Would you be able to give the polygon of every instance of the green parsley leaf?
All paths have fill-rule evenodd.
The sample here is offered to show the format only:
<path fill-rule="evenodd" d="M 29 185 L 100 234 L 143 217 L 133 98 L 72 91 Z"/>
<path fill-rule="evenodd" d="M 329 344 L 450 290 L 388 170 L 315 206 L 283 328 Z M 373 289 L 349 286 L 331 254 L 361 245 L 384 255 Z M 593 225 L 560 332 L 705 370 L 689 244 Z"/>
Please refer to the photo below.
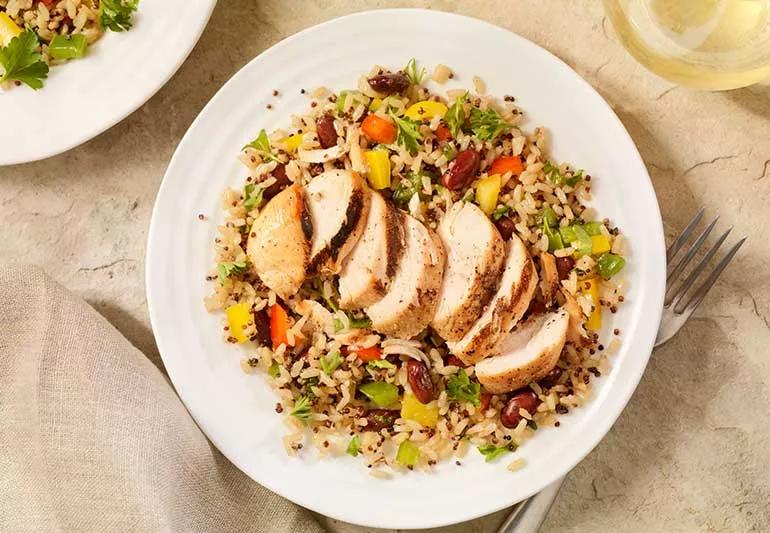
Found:
<path fill-rule="evenodd" d="M 330 375 L 338 368 L 342 361 L 340 351 L 335 351 L 320 358 L 320 362 L 322 369 L 325 374 Z"/>
<path fill-rule="evenodd" d="M 510 129 L 511 125 L 504 121 L 494 109 L 490 109 L 483 111 L 476 107 L 471 107 L 470 124 L 473 133 L 481 140 L 494 140 L 502 133 Z"/>
<path fill-rule="evenodd" d="M 546 161 L 543 166 L 543 170 L 548 180 L 555 185 L 566 185 L 572 187 L 576 186 L 579 182 L 583 180 L 583 169 L 573 173 L 571 172 L 562 173 L 559 168 L 550 161 Z"/>
<path fill-rule="evenodd" d="M 16 81 L 24 83 L 34 90 L 42 88 L 44 79 L 48 76 L 49 66 L 42 60 L 42 56 L 37 50 L 38 38 L 34 31 L 27 29 L 25 31 L 12 38 L 7 46 L 0 48 L 0 64 L 4 72 L 0 78 L 0 83 L 8 81 Z"/>
<path fill-rule="evenodd" d="M 258 187 L 252 183 L 248 183 L 244 189 L 244 198 L 243 206 L 246 210 L 248 212 L 260 206 L 263 200 L 264 188 Z"/>
<path fill-rule="evenodd" d="M 392 363 L 384 359 L 377 360 L 371 361 L 367 364 L 367 369 L 373 370 L 386 369 L 394 369 L 397 367 Z"/>
<path fill-rule="evenodd" d="M 410 80 L 413 85 L 420 85 L 427 74 L 424 67 L 418 69 L 416 60 L 412 57 L 404 68 L 404 72 Z"/>
<path fill-rule="evenodd" d="M 139 0 L 100 0 L 99 4 L 98 17 L 99 23 L 102 28 L 107 28 L 116 32 L 121 32 L 129 30 L 132 26 L 132 16 L 139 4 Z"/>
<path fill-rule="evenodd" d="M 450 399 L 460 402 L 465 401 L 469 401 L 475 406 L 480 406 L 480 383 L 470 380 L 464 369 L 460 369 L 457 373 L 451 376 L 447 382 L 447 393 Z"/>
<path fill-rule="evenodd" d="M 233 262 L 222 262 L 217 264 L 218 277 L 221 285 L 224 285 L 226 279 L 232 275 L 237 275 L 245 273 L 248 265 L 248 261 L 244 260 L 243 261 Z"/>
<path fill-rule="evenodd" d="M 397 138 L 396 143 L 408 150 L 412 154 L 417 153 L 420 147 L 420 141 L 422 141 L 423 137 L 419 130 L 420 123 L 407 118 L 399 117 L 391 112 L 390 115 L 397 127 Z"/>
<path fill-rule="evenodd" d="M 279 376 L 280 374 L 280 369 L 279 364 L 277 361 L 273 361 L 267 372 L 270 377 L 275 378 Z"/>
<path fill-rule="evenodd" d="M 491 216 L 496 222 L 513 210 L 509 205 L 503 205 L 494 210 Z"/>
<path fill-rule="evenodd" d="M 444 121 L 455 139 L 457 136 L 462 129 L 466 119 L 464 105 L 467 98 L 467 92 L 462 96 L 458 96 L 453 103 L 448 109 L 444 117 Z"/>
<path fill-rule="evenodd" d="M 278 162 L 282 161 L 272 153 L 270 143 L 266 132 L 263 128 L 255 139 L 242 148 L 252 147 L 261 155 L 263 159 Z"/>
<path fill-rule="evenodd" d="M 308 396 L 301 396 L 296 400 L 294 409 L 292 410 L 290 414 L 305 423 L 310 419 L 312 403 Z"/>
<path fill-rule="evenodd" d="M 393 194 L 393 200 L 398 204 L 405 206 L 407 205 L 414 194 L 419 194 L 421 199 L 427 199 L 423 192 L 422 176 L 426 173 L 409 173 L 405 178 L 399 181 Z"/>
<path fill-rule="evenodd" d="M 360 452 L 361 440 L 359 435 L 355 435 L 350 441 L 345 452 L 349 455 L 356 457 Z"/>
<path fill-rule="evenodd" d="M 515 451 L 515 445 L 511 444 L 505 446 L 497 447 L 491 444 L 488 444 L 477 447 L 480 453 L 485 456 L 485 462 L 490 462 L 500 456 L 509 452 Z"/>

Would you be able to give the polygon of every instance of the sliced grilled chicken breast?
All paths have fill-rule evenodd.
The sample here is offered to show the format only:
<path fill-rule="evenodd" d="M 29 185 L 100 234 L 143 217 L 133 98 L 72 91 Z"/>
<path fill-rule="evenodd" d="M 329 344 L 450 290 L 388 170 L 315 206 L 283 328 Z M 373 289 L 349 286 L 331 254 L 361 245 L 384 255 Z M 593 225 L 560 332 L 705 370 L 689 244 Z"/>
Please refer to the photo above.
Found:
<path fill-rule="evenodd" d="M 306 187 L 306 198 L 313 226 L 313 236 L 311 244 L 310 272 L 326 275 L 339 273 L 343 260 L 352 250 L 362 233 L 366 222 L 370 203 L 370 190 L 361 176 L 354 172 L 343 170 L 333 170 L 321 174 L 313 179 Z"/>
<path fill-rule="evenodd" d="M 475 366 L 476 376 L 487 391 L 496 394 L 512 391 L 544 378 L 556 364 L 564 346 L 569 324 L 569 313 L 563 308 L 555 312 L 539 315 L 528 320 L 506 338 L 502 344 L 502 355 L 479 361 Z"/>
<path fill-rule="evenodd" d="M 362 235 L 345 261 L 339 277 L 340 307 L 344 309 L 355 309 L 369 306 L 380 300 L 385 294 L 390 280 L 395 274 L 403 246 L 403 228 L 399 221 L 397 209 L 385 201 L 379 193 L 372 192 L 369 212 Z"/>
<path fill-rule="evenodd" d="M 364 310 L 372 321 L 372 328 L 378 332 L 406 339 L 410 338 L 422 331 L 430 322 L 436 307 L 445 264 L 445 254 L 440 240 L 437 235 L 416 219 L 400 211 L 398 215 L 400 223 L 404 229 L 404 249 L 396 272 L 384 297 Z"/>
<path fill-rule="evenodd" d="M 311 241 L 313 230 L 311 219 L 303 195 L 303 189 L 298 185 L 292 185 L 273 197 L 261 211 L 253 224 L 247 244 L 247 254 L 253 269 L 265 285 L 276 292 L 280 297 L 285 299 L 295 294 L 299 289 L 306 276 L 310 261 Z"/>
<path fill-rule="evenodd" d="M 496 291 L 497 281 L 500 277 L 505 253 L 504 242 L 499 232 L 484 212 L 474 204 L 466 202 L 457 202 L 449 211 L 439 225 L 438 232 L 446 251 L 447 261 L 440 293 L 439 301 L 431 326 L 443 338 L 448 341 L 460 341 L 478 319 Z"/>
<path fill-rule="evenodd" d="M 473 325 L 466 335 L 458 341 L 446 343 L 450 352 L 469 365 L 488 357 L 500 353 L 500 343 L 504 337 L 526 312 L 538 282 L 538 277 L 533 261 L 521 240 L 514 235 L 507 243 L 503 273 L 498 283 L 496 292 L 478 320 Z"/>

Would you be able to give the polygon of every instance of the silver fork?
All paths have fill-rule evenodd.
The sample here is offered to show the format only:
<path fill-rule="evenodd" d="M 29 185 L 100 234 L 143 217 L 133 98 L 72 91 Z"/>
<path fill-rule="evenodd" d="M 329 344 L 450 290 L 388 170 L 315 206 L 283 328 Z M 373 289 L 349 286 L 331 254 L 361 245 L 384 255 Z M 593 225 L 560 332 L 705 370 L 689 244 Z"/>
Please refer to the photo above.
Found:
<path fill-rule="evenodd" d="M 691 237 L 703 218 L 706 209 L 701 209 L 668 248 L 666 253 L 667 267 L 666 292 L 661 320 L 655 344 L 655 348 L 666 342 L 680 330 L 700 304 L 724 270 L 744 243 L 747 237 L 742 238 L 732 246 L 713 268 L 703 282 L 695 290 L 691 290 L 695 282 L 706 270 L 708 265 L 717 253 L 732 230 L 732 227 L 725 231 L 685 278 L 684 271 L 701 249 L 719 220 L 718 216 L 701 232 L 679 260 L 675 261 Z M 498 533 L 536 533 L 545 519 L 563 483 L 565 478 L 560 478 L 537 494 L 515 505 L 508 516 L 498 529 Z"/>

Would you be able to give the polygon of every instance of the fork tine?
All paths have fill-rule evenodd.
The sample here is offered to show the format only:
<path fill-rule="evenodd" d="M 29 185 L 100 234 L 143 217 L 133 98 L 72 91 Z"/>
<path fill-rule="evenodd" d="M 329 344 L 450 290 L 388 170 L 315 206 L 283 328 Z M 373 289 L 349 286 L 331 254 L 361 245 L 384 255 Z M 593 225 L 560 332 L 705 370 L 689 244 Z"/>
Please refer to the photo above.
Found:
<path fill-rule="evenodd" d="M 731 227 L 721 235 L 718 240 L 709 250 L 683 282 L 677 286 L 676 290 L 672 290 L 674 286 L 669 286 L 664 302 L 665 307 L 669 305 L 673 302 L 677 302 L 683 298 L 692 285 L 700 275 L 722 245 L 732 230 L 733 228 Z"/>
<path fill-rule="evenodd" d="M 667 263 L 670 264 L 672 259 L 673 259 L 691 234 L 702 218 L 705 212 L 705 208 L 702 208 L 692 219 L 687 226 L 672 243 L 667 250 Z"/>
<path fill-rule="evenodd" d="M 737 242 L 719 262 L 709 276 L 684 305 L 680 309 L 681 301 L 674 307 L 674 313 L 681 313 L 686 310 L 691 313 L 697 308 L 716 281 L 748 237 L 744 237 Z"/>
<path fill-rule="evenodd" d="M 703 230 L 696 240 L 691 246 L 685 255 L 680 261 L 670 272 L 667 276 L 666 282 L 668 286 L 671 286 L 686 267 L 699 250 L 715 226 L 720 217 L 716 217 L 708 227 Z"/>

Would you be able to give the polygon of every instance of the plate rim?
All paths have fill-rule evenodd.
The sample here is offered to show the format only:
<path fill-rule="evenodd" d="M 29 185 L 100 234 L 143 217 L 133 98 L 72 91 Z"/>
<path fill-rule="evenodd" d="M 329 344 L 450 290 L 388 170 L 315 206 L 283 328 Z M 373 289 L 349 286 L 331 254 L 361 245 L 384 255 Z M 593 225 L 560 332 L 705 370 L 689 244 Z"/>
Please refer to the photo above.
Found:
<path fill-rule="evenodd" d="M 202 12 L 198 25 L 194 27 L 193 38 L 189 40 L 175 62 L 169 63 L 164 76 L 158 77 L 154 83 L 150 84 L 128 105 L 122 108 L 108 119 L 100 122 L 98 126 L 85 130 L 64 143 L 36 152 L 34 156 L 24 156 L 18 157 L 11 153 L 6 157 L 0 156 L 0 167 L 17 165 L 36 162 L 51 158 L 69 151 L 93 139 L 121 122 L 140 108 L 146 103 L 165 86 L 183 65 L 199 41 L 212 15 L 218 0 L 205 0 L 208 4 Z M 44 97 L 45 87 L 34 92 L 40 97 Z M 60 65 L 55 68 L 63 67 L 67 65 Z"/>
<path fill-rule="evenodd" d="M 151 288 L 154 281 L 152 251 L 158 223 L 160 199 L 170 186 L 166 176 L 171 174 L 182 146 L 187 138 L 206 112 L 237 79 L 260 57 L 322 28 L 352 19 L 393 14 L 415 13 L 426 16 L 442 16 L 453 17 L 464 23 L 480 24 L 493 31 L 506 33 L 508 37 L 535 48 L 548 55 L 560 69 L 567 71 L 595 97 L 607 113 L 607 118 L 613 121 L 623 135 L 623 141 L 627 143 L 644 178 L 644 183 L 656 209 L 651 215 L 650 236 L 657 244 L 660 252 L 660 260 L 653 263 L 661 277 L 657 280 L 650 274 L 650 281 L 657 281 L 650 292 L 653 303 L 657 302 L 653 316 L 648 316 L 641 322 L 654 322 L 656 331 L 662 314 L 665 285 L 665 237 L 658 199 L 652 181 L 636 144 L 623 123 L 603 96 L 577 72 L 564 61 L 544 47 L 510 30 L 475 17 L 446 11 L 418 8 L 391 8 L 363 10 L 336 17 L 303 29 L 275 43 L 250 60 L 234 73 L 217 91 L 200 111 L 180 140 L 167 168 L 157 194 L 148 231 L 145 273 L 147 303 L 151 323 L 161 357 L 170 379 L 174 383 L 172 373 L 167 366 L 158 332 L 160 323 L 154 306 Z M 181 400 L 196 423 L 223 455 L 255 482 L 296 504 L 328 517 L 366 527 L 410 529 L 441 527 L 475 519 L 509 507 L 516 502 L 511 502 L 482 508 L 478 506 L 459 521 L 454 519 L 390 524 L 374 521 L 356 520 L 308 500 L 295 499 L 276 487 L 268 480 L 252 478 L 240 460 L 225 455 L 218 439 L 204 431 L 202 423 L 181 395 Z M 647 367 L 656 340 L 654 334 L 637 348 L 645 360 L 639 371 L 614 389 L 615 396 L 622 392 L 622 400 L 609 414 L 596 421 L 590 438 L 586 438 L 584 451 L 575 455 L 564 472 L 544 476 L 542 486 L 529 491 L 529 497 L 561 477 L 565 476 L 592 451 L 607 434 L 626 407 L 637 387 Z M 634 343 L 640 345 L 640 339 L 633 338 Z"/>

